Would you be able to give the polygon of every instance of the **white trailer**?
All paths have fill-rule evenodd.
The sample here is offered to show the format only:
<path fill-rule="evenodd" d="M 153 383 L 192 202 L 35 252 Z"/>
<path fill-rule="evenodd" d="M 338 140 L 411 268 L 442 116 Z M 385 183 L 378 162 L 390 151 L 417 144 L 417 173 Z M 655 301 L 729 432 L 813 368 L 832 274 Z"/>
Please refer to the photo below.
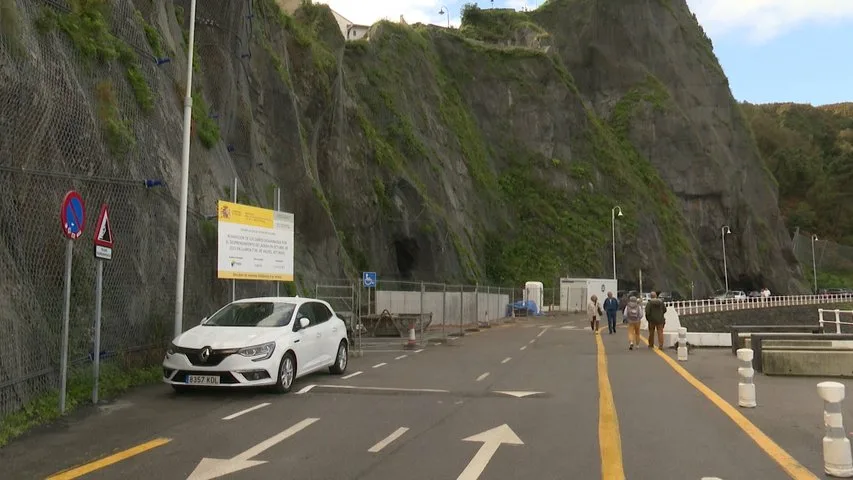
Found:
<path fill-rule="evenodd" d="M 596 295 L 601 303 L 606 298 L 607 292 L 612 292 L 616 297 L 618 284 L 617 280 L 611 279 L 577 278 L 560 278 L 560 309 L 564 311 L 581 312 L 585 311 L 587 304 L 593 295 Z"/>

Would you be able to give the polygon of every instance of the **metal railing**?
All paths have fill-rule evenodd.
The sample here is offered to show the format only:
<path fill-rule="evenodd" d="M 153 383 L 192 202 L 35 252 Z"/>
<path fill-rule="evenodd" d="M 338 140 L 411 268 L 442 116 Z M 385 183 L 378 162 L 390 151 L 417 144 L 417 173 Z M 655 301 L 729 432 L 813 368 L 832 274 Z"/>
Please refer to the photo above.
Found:
<path fill-rule="evenodd" d="M 853 320 L 853 310 L 841 310 L 837 309 L 833 310 L 823 309 L 818 309 L 819 319 L 819 325 L 825 328 L 826 324 L 834 323 L 836 331 L 838 334 L 842 333 L 841 326 L 844 325 L 853 325 L 853 321 L 842 321 L 841 319 L 842 313 L 850 316 L 851 320 Z M 823 317 L 825 313 L 834 315 L 834 320 L 827 320 Z"/>
<path fill-rule="evenodd" d="M 843 295 L 801 295 L 761 297 L 752 297 L 744 299 L 709 299 L 667 302 L 667 304 L 675 309 L 680 316 L 726 311 L 765 308 L 827 304 L 853 302 L 853 295 L 845 294 Z"/>

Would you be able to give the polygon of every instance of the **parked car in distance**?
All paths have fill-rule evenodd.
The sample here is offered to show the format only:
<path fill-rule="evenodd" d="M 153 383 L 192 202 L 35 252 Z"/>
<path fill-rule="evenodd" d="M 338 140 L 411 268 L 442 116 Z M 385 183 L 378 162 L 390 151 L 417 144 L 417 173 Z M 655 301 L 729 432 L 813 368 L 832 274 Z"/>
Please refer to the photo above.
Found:
<path fill-rule="evenodd" d="M 181 334 L 170 343 L 163 361 L 163 381 L 179 391 L 196 386 L 233 387 L 269 386 L 279 393 L 285 393 L 291 390 L 294 380 L 327 367 L 332 374 L 343 374 L 348 364 L 348 345 L 346 325 L 327 302 L 310 298 L 288 297 L 238 299 L 226 305 L 194 327 Z"/>
<path fill-rule="evenodd" d="M 711 299 L 718 303 L 723 303 L 735 301 L 744 301 L 748 299 L 747 295 L 743 291 L 737 290 L 718 290 Z"/>

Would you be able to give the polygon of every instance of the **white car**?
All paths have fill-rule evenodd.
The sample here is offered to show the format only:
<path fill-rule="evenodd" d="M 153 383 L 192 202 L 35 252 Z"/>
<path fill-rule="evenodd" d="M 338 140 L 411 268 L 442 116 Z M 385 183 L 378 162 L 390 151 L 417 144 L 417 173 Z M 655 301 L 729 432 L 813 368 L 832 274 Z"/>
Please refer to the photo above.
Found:
<path fill-rule="evenodd" d="M 285 393 L 291 390 L 294 380 L 327 367 L 332 374 L 344 374 L 348 361 L 347 327 L 327 302 L 310 298 L 288 297 L 242 299 L 228 304 L 196 326 L 176 337 L 168 348 L 163 363 L 163 381 L 179 391 L 195 386 L 239 387 L 272 386 L 276 392 Z"/>

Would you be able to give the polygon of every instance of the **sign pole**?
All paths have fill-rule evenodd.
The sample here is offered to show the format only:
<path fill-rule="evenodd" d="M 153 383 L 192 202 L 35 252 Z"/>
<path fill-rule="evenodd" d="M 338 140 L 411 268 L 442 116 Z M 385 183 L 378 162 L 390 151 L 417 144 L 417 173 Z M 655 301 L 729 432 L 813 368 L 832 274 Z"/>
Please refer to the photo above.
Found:
<path fill-rule="evenodd" d="M 102 204 L 96 226 L 94 241 L 94 254 L 96 261 L 95 315 L 94 319 L 93 374 L 94 379 L 93 383 L 92 400 L 93 404 L 98 404 L 100 359 L 100 345 L 103 278 L 103 261 L 112 259 L 112 250 L 114 246 L 114 238 L 109 219 L 107 204 Z"/>
<path fill-rule="evenodd" d="M 236 280 L 232 278 L 231 283 L 231 302 L 234 302 L 236 299 Z M 237 188 L 238 178 L 234 177 L 232 200 L 235 203 L 237 203 Z"/>
<path fill-rule="evenodd" d="M 276 197 L 275 206 L 275 211 L 281 211 L 281 201 L 280 197 L 281 189 L 278 187 L 276 187 L 275 192 Z M 275 282 L 276 288 L 276 296 L 279 297 L 280 295 L 280 288 L 281 284 L 280 280 Z"/>
<path fill-rule="evenodd" d="M 64 414 L 65 410 L 65 406 L 67 382 L 67 360 L 68 354 L 69 332 L 70 302 L 73 252 L 73 240 L 69 239 L 66 241 L 64 283 L 65 288 L 64 290 L 63 313 L 60 373 L 60 393 L 59 406 L 60 414 Z"/>
<path fill-rule="evenodd" d="M 63 311 L 61 342 L 59 409 L 61 415 L 65 413 L 65 405 L 67 385 L 67 372 L 68 354 L 70 311 L 71 283 L 73 255 L 73 241 L 82 235 L 85 224 L 85 208 L 83 200 L 78 192 L 72 190 L 67 192 L 62 202 L 60 212 L 60 220 L 63 234 L 66 240 Z"/>
<path fill-rule="evenodd" d="M 99 259 L 96 263 L 95 321 L 94 322 L 94 341 L 93 364 L 93 374 L 94 380 L 93 384 L 92 399 L 93 404 L 98 404 L 99 382 L 100 351 L 101 316 L 103 267 L 103 260 Z"/>

